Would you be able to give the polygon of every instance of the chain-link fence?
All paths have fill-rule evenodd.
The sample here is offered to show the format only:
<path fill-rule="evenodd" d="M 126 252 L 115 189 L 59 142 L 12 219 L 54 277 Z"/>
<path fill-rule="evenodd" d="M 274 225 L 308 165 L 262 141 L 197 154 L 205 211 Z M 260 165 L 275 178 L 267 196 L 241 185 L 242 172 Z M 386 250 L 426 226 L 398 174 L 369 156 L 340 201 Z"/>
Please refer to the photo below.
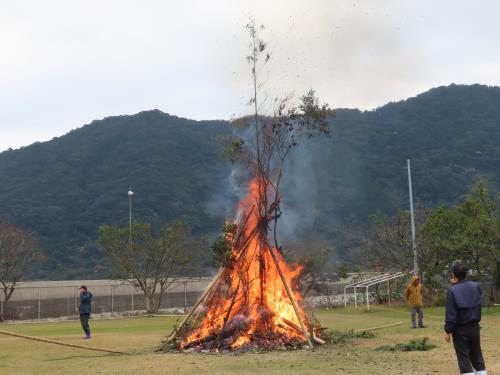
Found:
<path fill-rule="evenodd" d="M 76 310 L 79 304 L 79 287 L 85 284 L 93 295 L 92 312 L 96 314 L 143 310 L 145 309 L 145 300 L 142 291 L 135 288 L 126 281 L 100 280 L 81 280 L 77 281 L 63 281 L 29 282 L 22 283 L 17 286 L 9 302 L 5 303 L 3 292 L 0 292 L 0 310 L 5 320 L 20 320 L 54 318 L 76 315 Z M 184 278 L 175 280 L 163 297 L 160 309 L 178 308 L 183 309 L 193 305 L 209 283 L 212 278 Z"/>

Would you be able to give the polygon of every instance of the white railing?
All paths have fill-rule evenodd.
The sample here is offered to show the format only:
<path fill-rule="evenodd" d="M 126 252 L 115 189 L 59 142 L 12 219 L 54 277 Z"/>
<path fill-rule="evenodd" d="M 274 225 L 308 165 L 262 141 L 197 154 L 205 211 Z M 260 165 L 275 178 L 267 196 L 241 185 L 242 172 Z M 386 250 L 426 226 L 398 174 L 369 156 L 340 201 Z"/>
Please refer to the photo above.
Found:
<path fill-rule="evenodd" d="M 404 276 L 412 272 L 405 272 L 402 271 L 398 272 L 389 272 L 353 283 L 350 284 L 344 287 L 344 306 L 347 307 L 348 300 L 347 297 L 347 290 L 352 288 L 354 293 L 354 299 L 355 307 L 358 308 L 357 294 L 358 296 L 358 288 L 365 288 L 366 301 L 367 309 L 370 309 L 369 294 L 369 287 L 375 285 L 385 282 L 387 282 Z M 388 283 L 388 297 L 390 292 Z"/>

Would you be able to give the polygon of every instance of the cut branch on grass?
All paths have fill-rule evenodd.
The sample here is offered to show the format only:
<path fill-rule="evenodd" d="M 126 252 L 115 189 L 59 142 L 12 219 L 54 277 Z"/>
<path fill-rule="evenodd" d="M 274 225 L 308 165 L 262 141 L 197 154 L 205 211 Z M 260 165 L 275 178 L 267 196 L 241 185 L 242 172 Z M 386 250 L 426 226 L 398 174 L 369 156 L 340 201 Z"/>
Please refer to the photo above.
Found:
<path fill-rule="evenodd" d="M 381 351 L 427 351 L 437 347 L 433 344 L 429 344 L 428 336 L 420 339 L 413 339 L 406 343 L 398 343 L 394 345 L 388 345 L 380 346 L 374 350 Z"/>
<path fill-rule="evenodd" d="M 358 329 L 353 331 L 355 333 L 368 332 L 383 329 L 397 326 L 402 325 L 402 322 L 399 322 L 395 323 L 379 326 L 362 329 Z"/>
<path fill-rule="evenodd" d="M 66 343 L 60 341 L 54 340 L 33 336 L 26 335 L 7 331 L 0 330 L 0 334 L 16 337 L 39 342 L 52 344 L 69 347 L 82 349 L 87 350 L 103 352 L 115 354 L 128 354 L 121 351 L 109 349 L 99 348 L 80 345 L 76 344 Z"/>

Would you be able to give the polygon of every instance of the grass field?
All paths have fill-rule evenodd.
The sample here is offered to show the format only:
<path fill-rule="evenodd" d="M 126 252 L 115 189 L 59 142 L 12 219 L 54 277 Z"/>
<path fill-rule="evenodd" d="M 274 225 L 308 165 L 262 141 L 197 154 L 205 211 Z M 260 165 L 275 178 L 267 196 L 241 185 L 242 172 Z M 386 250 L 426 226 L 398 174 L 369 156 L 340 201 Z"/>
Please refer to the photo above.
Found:
<path fill-rule="evenodd" d="M 52 323 L 0 324 L 0 329 L 74 343 L 128 351 L 130 355 L 121 356 L 64 347 L 0 335 L 0 374 L 10 375 L 25 374 L 41 375 L 70 374 L 236 374 L 454 374 L 458 373 L 452 345 L 444 343 L 442 336 L 443 308 L 430 308 L 425 310 L 427 328 L 413 330 L 408 328 L 409 313 L 403 308 L 376 308 L 368 312 L 362 309 L 316 310 L 316 315 L 326 327 L 337 330 L 347 330 L 355 328 L 364 328 L 403 321 L 402 326 L 377 331 L 376 337 L 354 339 L 344 343 L 323 346 L 311 352 L 304 350 L 280 352 L 232 354 L 155 354 L 154 349 L 177 321 L 177 317 L 148 317 L 114 320 L 91 321 L 94 337 L 90 342 L 81 339 L 82 334 L 77 321 Z M 482 335 L 483 350 L 489 374 L 500 374 L 500 308 L 484 311 Z M 413 338 L 422 338 L 427 336 L 437 348 L 424 352 L 382 352 L 373 350 L 382 345 L 406 342 Z"/>

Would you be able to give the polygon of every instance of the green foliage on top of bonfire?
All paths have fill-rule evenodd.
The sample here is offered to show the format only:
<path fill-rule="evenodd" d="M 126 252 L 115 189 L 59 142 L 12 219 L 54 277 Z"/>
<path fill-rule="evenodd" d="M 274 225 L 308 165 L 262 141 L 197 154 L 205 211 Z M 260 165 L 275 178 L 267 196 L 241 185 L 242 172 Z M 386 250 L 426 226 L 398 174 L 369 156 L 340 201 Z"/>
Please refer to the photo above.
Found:
<path fill-rule="evenodd" d="M 230 262 L 231 254 L 231 247 L 225 236 L 218 236 L 211 246 L 213 254 L 213 262 L 216 267 L 221 267 L 228 266 Z"/>

